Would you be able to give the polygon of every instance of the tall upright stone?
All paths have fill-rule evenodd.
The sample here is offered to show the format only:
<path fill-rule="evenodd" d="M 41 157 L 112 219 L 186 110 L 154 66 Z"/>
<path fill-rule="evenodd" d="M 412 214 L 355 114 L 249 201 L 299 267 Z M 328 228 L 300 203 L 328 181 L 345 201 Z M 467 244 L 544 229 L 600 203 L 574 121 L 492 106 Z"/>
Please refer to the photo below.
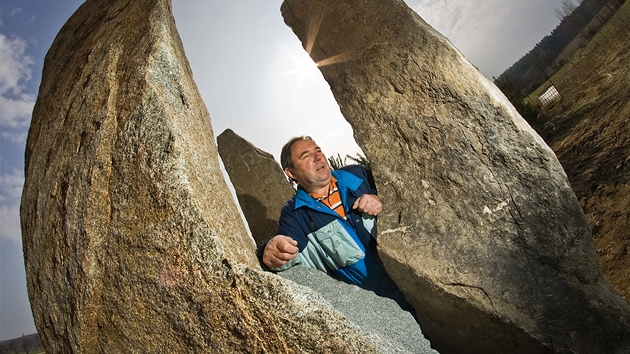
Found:
<path fill-rule="evenodd" d="M 169 0 L 87 0 L 60 31 L 46 57 L 39 95 L 35 106 L 26 149 L 25 183 L 22 197 L 21 219 L 28 291 L 34 319 L 46 353 L 215 353 L 376 352 L 375 344 L 311 290 L 260 270 L 254 251 L 254 242 L 248 235 L 220 171 L 209 115 L 197 91 L 175 26 Z"/>
<path fill-rule="evenodd" d="M 286 0 L 281 9 L 286 23 L 293 29 L 327 80 L 344 115 L 354 129 L 355 139 L 371 162 L 384 210 L 379 217 L 379 250 L 388 271 L 417 310 L 422 329 L 437 349 L 444 352 L 536 352 L 617 353 L 630 351 L 630 308 L 600 274 L 589 229 L 565 175 L 553 152 L 523 120 L 500 91 L 459 53 L 448 40 L 431 28 L 401 0 Z"/>
<path fill-rule="evenodd" d="M 296 193 L 284 174 L 280 165 L 274 159 L 272 155 L 258 148 L 229 129 L 227 129 L 217 137 L 218 151 L 234 188 L 240 205 L 256 244 L 259 245 L 270 237 L 276 235 L 281 208 L 286 202 L 290 198 Z"/>

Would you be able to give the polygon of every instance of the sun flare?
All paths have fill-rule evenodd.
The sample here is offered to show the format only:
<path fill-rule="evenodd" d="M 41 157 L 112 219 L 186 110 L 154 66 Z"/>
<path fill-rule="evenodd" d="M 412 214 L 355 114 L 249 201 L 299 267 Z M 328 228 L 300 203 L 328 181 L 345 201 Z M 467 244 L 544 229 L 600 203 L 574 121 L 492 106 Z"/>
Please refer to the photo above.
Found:
<path fill-rule="evenodd" d="M 302 51 L 297 53 L 284 49 L 282 50 L 289 61 L 285 70 L 280 73 L 281 75 L 286 77 L 290 76 L 296 78 L 297 84 L 297 89 L 301 89 L 306 79 L 316 81 L 319 74 L 319 71 L 316 65 L 306 52 Z"/>

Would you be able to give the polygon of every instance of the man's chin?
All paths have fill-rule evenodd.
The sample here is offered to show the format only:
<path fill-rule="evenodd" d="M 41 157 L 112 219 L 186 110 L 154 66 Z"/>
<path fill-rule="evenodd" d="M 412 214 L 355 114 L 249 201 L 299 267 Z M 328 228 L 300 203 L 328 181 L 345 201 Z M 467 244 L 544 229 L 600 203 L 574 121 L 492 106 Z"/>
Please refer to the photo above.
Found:
<path fill-rule="evenodd" d="M 319 180 L 326 183 L 330 183 L 332 176 L 330 170 L 329 170 L 327 174 L 325 173 L 320 174 L 319 176 Z"/>

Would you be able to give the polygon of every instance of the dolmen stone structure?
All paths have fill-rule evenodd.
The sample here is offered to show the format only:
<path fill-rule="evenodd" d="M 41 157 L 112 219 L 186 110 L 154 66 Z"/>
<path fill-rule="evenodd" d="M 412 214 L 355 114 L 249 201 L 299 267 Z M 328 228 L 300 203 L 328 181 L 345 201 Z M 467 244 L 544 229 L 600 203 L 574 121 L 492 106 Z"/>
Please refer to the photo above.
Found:
<path fill-rule="evenodd" d="M 553 152 L 523 120 L 500 91 L 461 55 L 450 42 L 429 26 L 401 0 L 286 0 L 282 6 L 282 15 L 322 71 L 344 115 L 354 129 L 355 139 L 371 163 L 385 211 L 379 216 L 379 251 L 388 271 L 417 310 L 422 330 L 439 352 L 492 353 L 519 352 L 630 353 L 630 308 L 600 274 L 589 229 L 565 175 Z"/>
<path fill-rule="evenodd" d="M 237 198 L 252 235 L 257 245 L 276 234 L 281 209 L 288 199 L 294 195 L 295 191 L 284 174 L 280 165 L 271 154 L 256 147 L 248 141 L 235 133 L 231 129 L 227 129 L 217 137 L 218 152 L 234 188 Z"/>
<path fill-rule="evenodd" d="M 300 284 L 311 284 L 308 271 L 298 268 L 282 277 L 262 271 L 254 255 L 255 242 L 248 234 L 221 173 L 209 115 L 193 81 L 167 0 L 87 0 L 63 27 L 48 52 L 27 141 L 21 219 L 28 291 L 35 323 L 47 353 L 332 353 L 431 352 L 419 333 L 417 346 L 382 337 L 387 329 L 362 326 L 367 318 L 347 315 L 323 294 L 354 293 L 362 299 L 361 289 L 328 279 L 342 288 L 321 286 L 321 293 Z M 628 348 L 628 306 L 600 276 L 584 219 L 555 156 L 513 110 L 502 95 L 453 48 L 400 1 L 309 1 L 286 1 L 281 11 L 300 39 L 309 38 L 306 23 L 319 24 L 315 45 L 306 45 L 315 61 L 332 59 L 319 64 L 375 172 L 386 209 L 379 222 L 382 259 L 417 311 L 423 331 L 440 352 L 622 352 Z M 396 321 L 379 311 L 381 305 L 363 306 L 379 322 Z M 347 61 L 331 64 L 338 54 Z"/>
<path fill-rule="evenodd" d="M 46 353 L 366 353 L 388 352 L 388 347 L 398 348 L 380 332 L 365 327 L 343 314 L 313 290 L 262 270 L 254 254 L 255 244 L 247 232 L 221 172 L 209 115 L 196 88 L 174 23 L 170 0 L 87 0 L 61 29 L 46 57 L 41 85 L 27 139 L 24 187 L 21 206 L 21 221 L 28 290 L 35 322 Z M 367 308 L 379 319 L 377 309 Z"/>

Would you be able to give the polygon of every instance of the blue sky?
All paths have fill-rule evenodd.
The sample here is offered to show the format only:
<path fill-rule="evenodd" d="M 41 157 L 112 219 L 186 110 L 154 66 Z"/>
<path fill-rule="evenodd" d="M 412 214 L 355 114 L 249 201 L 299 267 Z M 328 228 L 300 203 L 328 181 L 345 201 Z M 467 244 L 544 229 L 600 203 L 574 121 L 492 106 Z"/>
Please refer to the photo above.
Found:
<path fill-rule="evenodd" d="M 279 11 L 281 0 L 233 0 L 229 1 L 187 0 L 172 0 L 175 18 L 195 79 L 210 113 L 215 136 L 229 128 L 277 158 L 282 144 L 292 136 L 306 134 L 313 136 L 328 155 L 353 154 L 360 151 L 354 142 L 351 128 L 344 120 L 324 79 L 302 49 L 298 40 L 284 23 Z M 23 180 L 23 158 L 27 131 L 40 80 L 44 57 L 54 38 L 64 23 L 83 1 L 3 0 L 0 4 L 0 341 L 36 332 L 27 298 L 18 211 Z M 527 52 L 559 23 L 554 13 L 561 0 L 406 0 L 407 4 L 444 35 L 476 66 L 489 77 L 497 76 Z"/>

